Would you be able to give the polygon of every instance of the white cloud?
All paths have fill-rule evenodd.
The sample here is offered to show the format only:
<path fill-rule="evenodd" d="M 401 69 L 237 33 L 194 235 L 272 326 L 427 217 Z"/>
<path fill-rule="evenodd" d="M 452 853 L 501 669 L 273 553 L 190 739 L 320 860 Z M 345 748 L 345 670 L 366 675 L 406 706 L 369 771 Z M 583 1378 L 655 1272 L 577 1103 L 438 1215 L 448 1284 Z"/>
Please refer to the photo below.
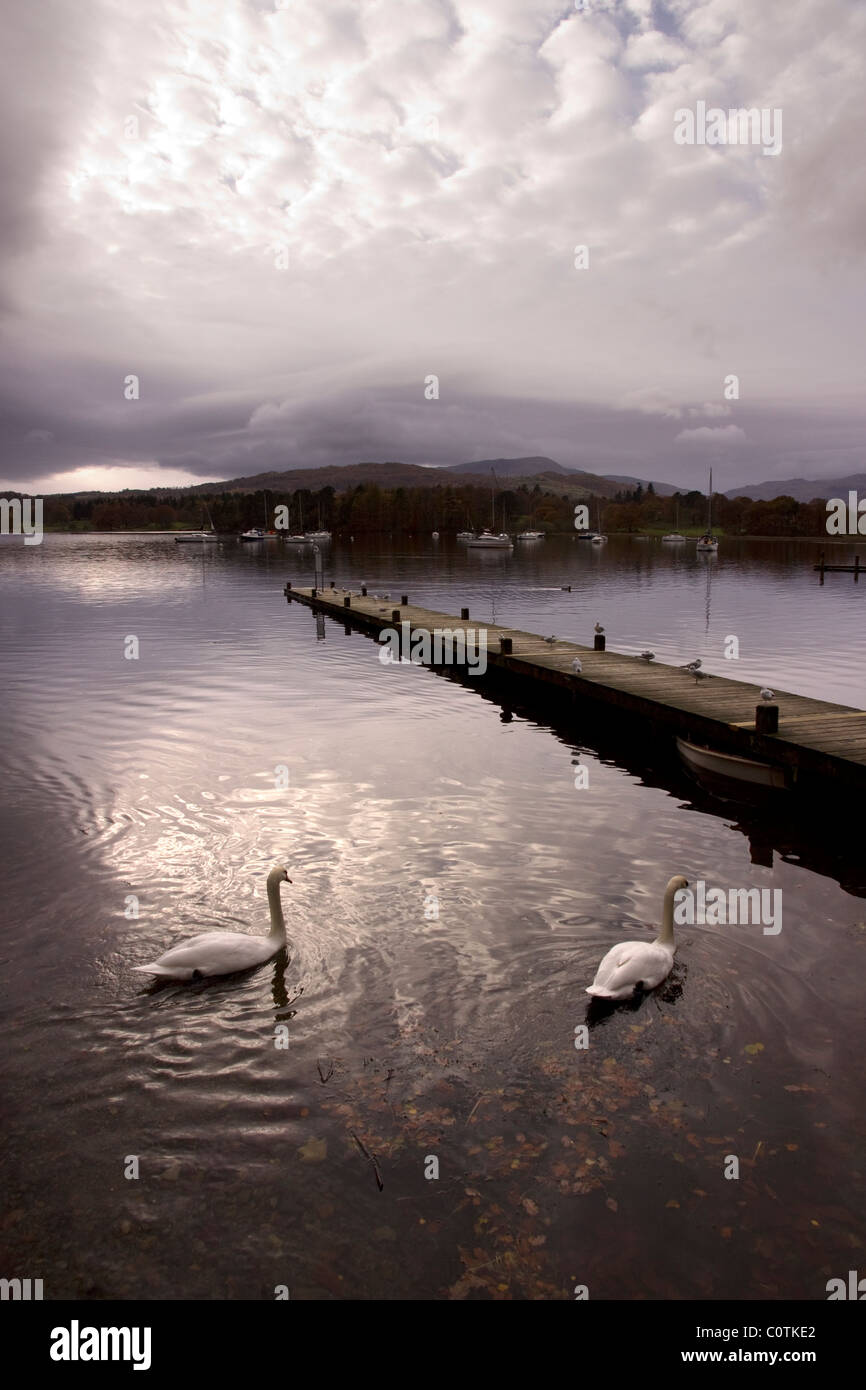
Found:
<path fill-rule="evenodd" d="M 722 427 L 702 426 L 683 430 L 675 436 L 675 443 L 682 443 L 711 444 L 726 447 L 736 447 L 746 442 L 745 432 L 738 426 L 732 424 Z"/>

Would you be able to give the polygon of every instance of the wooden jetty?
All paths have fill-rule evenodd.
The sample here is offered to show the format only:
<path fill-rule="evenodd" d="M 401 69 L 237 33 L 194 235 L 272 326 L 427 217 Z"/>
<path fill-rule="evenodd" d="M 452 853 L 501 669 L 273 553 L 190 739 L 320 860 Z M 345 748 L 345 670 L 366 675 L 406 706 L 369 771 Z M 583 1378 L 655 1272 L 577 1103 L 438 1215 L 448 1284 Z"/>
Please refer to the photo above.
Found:
<path fill-rule="evenodd" d="M 860 573 L 866 573 L 866 566 L 861 565 L 859 552 L 855 555 L 853 565 L 829 564 L 825 562 L 824 552 L 822 550 L 819 563 L 813 566 L 814 571 L 820 573 L 820 581 L 823 585 L 825 573 L 853 573 L 855 582 L 859 582 Z"/>
<path fill-rule="evenodd" d="M 287 582 L 285 596 L 350 626 L 376 634 L 408 622 L 409 630 L 485 633 L 488 674 L 540 692 L 559 693 L 572 699 L 594 701 L 615 715 L 641 720 L 690 741 L 784 767 L 788 783 L 803 790 L 830 781 L 853 790 L 866 791 L 866 711 L 777 690 L 772 705 L 761 705 L 757 685 L 710 674 L 699 680 L 689 670 L 604 649 L 605 637 L 596 635 L 593 648 L 560 639 L 551 643 L 540 636 L 504 625 L 473 620 L 465 607 L 459 617 L 409 604 L 406 594 L 398 602 L 336 588 L 299 588 Z M 582 669 L 578 675 L 573 669 L 574 658 L 580 658 Z M 778 708 L 778 727 L 772 731 Z"/>

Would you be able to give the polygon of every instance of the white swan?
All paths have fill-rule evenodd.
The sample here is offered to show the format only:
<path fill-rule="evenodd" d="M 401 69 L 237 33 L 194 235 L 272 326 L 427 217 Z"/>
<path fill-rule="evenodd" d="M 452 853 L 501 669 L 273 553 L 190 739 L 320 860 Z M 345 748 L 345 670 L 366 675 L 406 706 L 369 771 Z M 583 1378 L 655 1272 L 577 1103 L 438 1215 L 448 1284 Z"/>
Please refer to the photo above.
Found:
<path fill-rule="evenodd" d="M 267 888 L 271 926 L 267 936 L 253 936 L 243 933 L 218 931 L 202 933 L 170 949 L 154 962 L 132 968 L 138 971 L 172 979 L 188 980 L 233 973 L 262 964 L 274 956 L 286 943 L 286 928 L 280 900 L 280 884 L 291 881 L 284 866 L 275 866 L 268 875 Z"/>
<path fill-rule="evenodd" d="M 619 1000 L 630 998 L 638 989 L 653 990 L 670 974 L 676 948 L 673 929 L 673 907 L 676 892 L 688 886 L 688 880 L 680 875 L 670 878 L 665 891 L 661 932 L 653 943 L 632 941 L 617 944 L 610 949 L 600 963 L 593 984 L 586 989 L 586 993 L 597 998 Z"/>

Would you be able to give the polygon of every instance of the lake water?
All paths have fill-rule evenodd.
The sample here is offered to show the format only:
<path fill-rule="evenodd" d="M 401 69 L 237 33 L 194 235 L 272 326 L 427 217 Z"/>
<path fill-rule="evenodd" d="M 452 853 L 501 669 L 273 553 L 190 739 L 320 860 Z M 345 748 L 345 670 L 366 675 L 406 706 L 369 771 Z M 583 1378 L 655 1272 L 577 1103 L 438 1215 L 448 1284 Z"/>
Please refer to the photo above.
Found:
<path fill-rule="evenodd" d="M 586 716 L 507 707 L 484 681 L 456 681 L 417 667 L 383 667 L 375 641 L 284 600 L 284 582 L 311 583 L 309 553 L 265 545 L 179 546 L 165 536 L 48 536 L 40 548 L 0 542 L 3 801 L 3 1276 L 44 1278 L 46 1298 L 270 1299 L 282 1284 L 294 1299 L 571 1299 L 578 1283 L 594 1298 L 825 1298 L 825 1282 L 862 1263 L 866 913 L 862 836 L 853 842 L 715 801 L 695 788 L 656 737 L 593 727 Z M 717 559 L 622 537 L 599 549 L 562 537 L 501 554 L 400 539 L 332 546 L 325 577 L 444 609 L 589 643 L 596 620 L 605 624 L 609 647 L 681 662 L 700 656 L 706 670 L 865 707 L 866 593 L 845 574 L 818 585 L 810 544 L 726 540 Z M 594 1018 L 586 1050 L 574 1047 L 598 959 L 618 939 L 649 936 L 669 876 L 716 885 L 782 889 L 785 921 L 778 936 L 754 926 L 682 928 L 674 975 L 657 994 Z M 287 863 L 288 953 L 251 974 L 192 985 L 153 985 L 130 969 L 201 929 L 266 929 L 265 875 L 274 862 Z M 727 636 L 739 637 L 740 661 L 724 659 Z M 587 768 L 589 786 L 575 788 L 575 762 Z M 141 645 L 137 661 L 123 656 L 130 635 Z"/>

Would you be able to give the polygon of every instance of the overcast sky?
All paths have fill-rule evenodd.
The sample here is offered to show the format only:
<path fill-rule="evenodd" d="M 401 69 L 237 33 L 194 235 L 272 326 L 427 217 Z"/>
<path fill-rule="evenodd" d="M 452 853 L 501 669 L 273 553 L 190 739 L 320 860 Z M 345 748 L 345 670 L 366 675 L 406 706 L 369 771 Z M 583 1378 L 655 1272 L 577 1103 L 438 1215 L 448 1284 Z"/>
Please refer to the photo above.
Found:
<path fill-rule="evenodd" d="M 711 461 L 718 489 L 767 478 L 862 471 L 866 95 L 866 3 L 856 0 L 402 0 L 148 0 L 144 5 L 35 0 L 6 14 L 2 85 L 2 485 L 50 491 L 220 479 L 272 468 L 390 459 L 439 464 L 493 456 L 547 454 L 566 464 L 702 486 Z M 698 103 L 782 110 L 782 151 L 773 157 L 757 145 L 681 145 L 674 140 L 675 112 Z M 738 375 L 740 400 L 724 401 L 725 376 Z M 123 399 L 127 375 L 140 378 L 140 400 Z M 439 399 L 424 399 L 427 375 L 439 376 Z M 575 269 L 575 246 L 589 246 L 589 268 Z"/>

